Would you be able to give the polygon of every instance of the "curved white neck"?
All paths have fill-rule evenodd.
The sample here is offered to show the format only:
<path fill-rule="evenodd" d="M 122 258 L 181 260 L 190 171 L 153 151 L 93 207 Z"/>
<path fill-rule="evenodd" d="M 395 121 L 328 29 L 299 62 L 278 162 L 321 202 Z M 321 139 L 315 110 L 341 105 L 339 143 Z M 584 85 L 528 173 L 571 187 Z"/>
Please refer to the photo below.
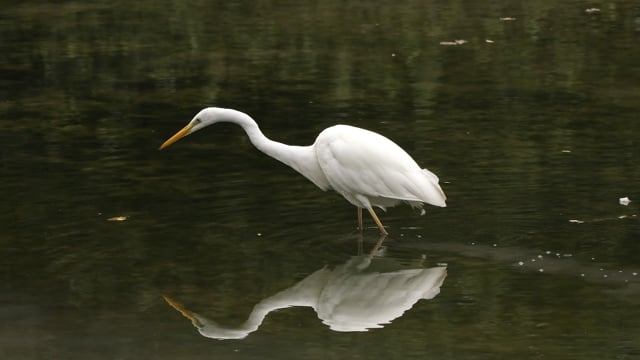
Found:
<path fill-rule="evenodd" d="M 307 146 L 296 146 L 288 145 L 269 139 L 263 134 L 258 125 L 250 116 L 244 113 L 233 110 L 229 110 L 231 113 L 229 118 L 220 120 L 237 124 L 243 128 L 253 145 L 259 150 L 271 157 L 291 167 L 307 178 L 323 190 L 329 189 L 329 184 L 317 160 L 313 145 Z"/>

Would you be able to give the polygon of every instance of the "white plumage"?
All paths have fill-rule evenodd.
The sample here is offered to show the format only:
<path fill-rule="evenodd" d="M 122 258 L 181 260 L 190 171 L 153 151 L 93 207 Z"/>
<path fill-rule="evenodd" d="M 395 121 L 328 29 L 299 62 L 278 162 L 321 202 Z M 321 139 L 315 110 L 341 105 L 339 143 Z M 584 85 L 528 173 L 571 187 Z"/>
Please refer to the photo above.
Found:
<path fill-rule="evenodd" d="M 246 114 L 235 110 L 211 107 L 201 110 L 188 125 L 162 144 L 161 150 L 179 139 L 212 124 L 220 122 L 229 122 L 237 124 L 244 129 L 253 145 L 261 151 L 291 167 L 306 177 L 324 191 L 333 189 L 358 208 L 358 216 L 359 228 L 362 229 L 362 208 L 368 210 L 382 233 L 387 233 L 372 207 L 386 208 L 404 201 L 414 207 L 422 207 L 423 203 L 441 207 L 446 207 L 446 197 L 440 186 L 438 177 L 427 169 L 423 169 L 399 146 L 384 136 L 368 130 L 346 125 L 338 125 L 327 128 L 319 134 L 313 145 L 307 146 L 292 146 L 273 141 L 265 137 L 254 120 Z"/>

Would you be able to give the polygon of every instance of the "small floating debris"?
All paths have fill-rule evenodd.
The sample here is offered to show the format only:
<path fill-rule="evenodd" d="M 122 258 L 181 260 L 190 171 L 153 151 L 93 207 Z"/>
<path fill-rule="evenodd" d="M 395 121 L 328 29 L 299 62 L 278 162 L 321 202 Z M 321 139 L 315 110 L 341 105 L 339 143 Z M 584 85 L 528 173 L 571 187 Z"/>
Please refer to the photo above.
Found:
<path fill-rule="evenodd" d="M 523 266 L 524 264 L 524 262 L 523 261 L 519 261 L 518 264 L 519 266 Z"/>
<path fill-rule="evenodd" d="M 619 204 L 625 206 L 630 205 L 628 204 L 632 201 L 627 197 L 623 197 L 619 198 Z"/>
<path fill-rule="evenodd" d="M 538 270 L 540 273 L 544 272 L 544 270 L 545 269 L 541 268 Z"/>
<path fill-rule="evenodd" d="M 571 150 L 567 149 L 563 149 L 562 151 L 561 149 L 561 153 L 571 153 Z"/>
<path fill-rule="evenodd" d="M 438 44 L 445 46 L 456 46 L 464 44 L 468 42 L 466 40 L 458 39 L 459 40 L 449 41 L 442 41 Z"/>
<path fill-rule="evenodd" d="M 127 217 L 125 216 L 116 216 L 114 217 L 108 218 L 107 221 L 123 221 L 127 220 Z"/>
<path fill-rule="evenodd" d="M 494 41 L 490 39 L 485 39 L 485 43 L 494 43 Z"/>
<path fill-rule="evenodd" d="M 588 8 L 584 10 L 586 11 L 585 12 L 589 14 L 598 13 L 601 11 L 599 8 Z"/>
<path fill-rule="evenodd" d="M 568 221 L 571 223 L 576 223 L 580 224 L 584 223 L 584 221 L 575 219 L 572 219 Z"/>
<path fill-rule="evenodd" d="M 514 21 L 517 19 L 514 17 L 500 17 L 499 20 L 502 21 Z"/>

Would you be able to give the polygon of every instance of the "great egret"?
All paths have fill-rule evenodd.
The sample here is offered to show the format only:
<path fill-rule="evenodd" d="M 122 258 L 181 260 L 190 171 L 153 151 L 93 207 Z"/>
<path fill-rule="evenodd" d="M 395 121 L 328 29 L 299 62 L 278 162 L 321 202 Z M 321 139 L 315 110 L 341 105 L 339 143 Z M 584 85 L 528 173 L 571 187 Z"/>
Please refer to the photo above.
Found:
<path fill-rule="evenodd" d="M 324 191 L 331 189 L 337 192 L 358 209 L 358 227 L 362 230 L 362 209 L 367 208 L 381 233 L 388 234 L 372 207 L 376 206 L 384 210 L 401 202 L 405 202 L 414 207 L 422 208 L 423 203 L 441 207 L 446 207 L 446 197 L 438 182 L 438 177 L 427 169 L 423 169 L 400 147 L 392 141 L 377 133 L 360 128 L 346 125 L 331 126 L 320 133 L 312 146 L 291 146 L 268 139 L 261 131 L 255 121 L 248 115 L 242 112 L 224 108 L 210 107 L 202 110 L 183 128 L 163 143 L 159 149 L 165 148 L 183 137 L 215 123 L 226 122 L 234 123 L 242 127 L 255 147 L 266 154 L 293 168 Z"/>

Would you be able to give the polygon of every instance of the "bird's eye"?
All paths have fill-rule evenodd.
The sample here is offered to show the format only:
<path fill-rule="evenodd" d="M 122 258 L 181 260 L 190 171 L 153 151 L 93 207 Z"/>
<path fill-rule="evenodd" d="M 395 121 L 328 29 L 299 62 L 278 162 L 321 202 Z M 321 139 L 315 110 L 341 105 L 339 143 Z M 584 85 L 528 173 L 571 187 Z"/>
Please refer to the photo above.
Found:
<path fill-rule="evenodd" d="M 201 123 L 201 120 L 198 118 L 197 118 L 194 120 L 194 124 L 192 125 L 197 125 Z"/>

